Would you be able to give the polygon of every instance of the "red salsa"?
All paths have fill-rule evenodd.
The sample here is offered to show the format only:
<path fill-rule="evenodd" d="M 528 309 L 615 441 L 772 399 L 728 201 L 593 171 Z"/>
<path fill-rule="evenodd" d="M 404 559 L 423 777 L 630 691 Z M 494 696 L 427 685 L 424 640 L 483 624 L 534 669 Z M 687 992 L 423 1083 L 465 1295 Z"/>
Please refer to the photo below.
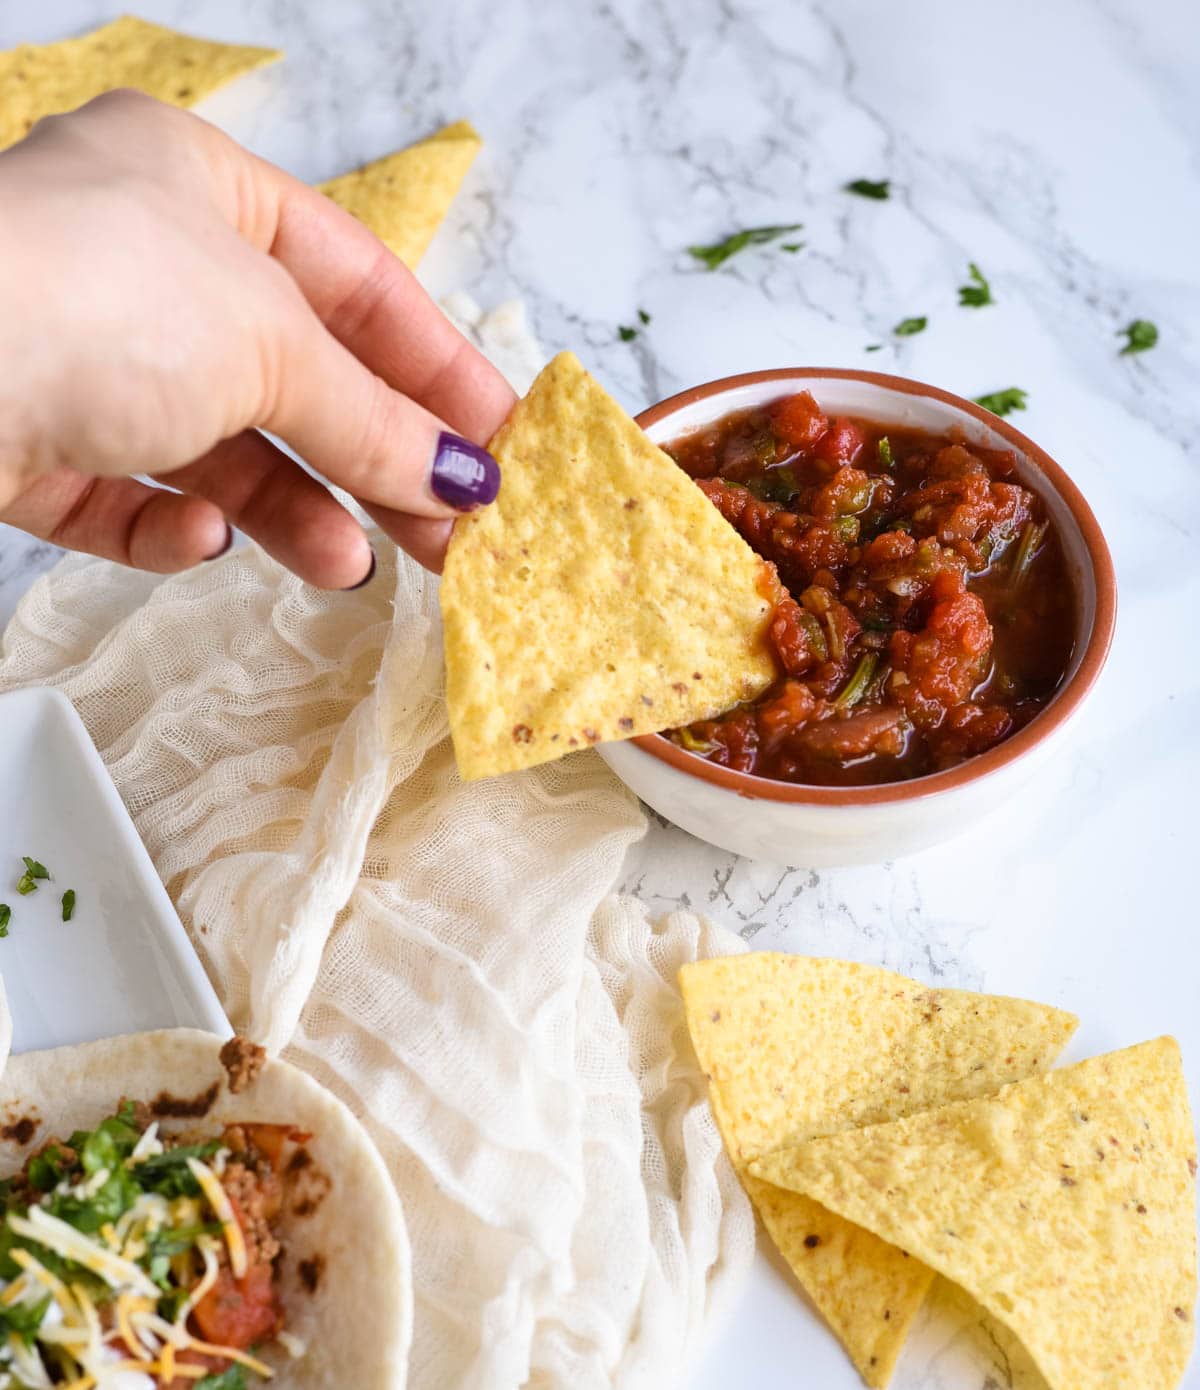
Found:
<path fill-rule="evenodd" d="M 680 746 L 730 768 L 792 783 L 850 786 L 894 782 L 946 769 L 1003 741 L 1045 707 L 1064 678 L 1075 642 L 1075 596 L 1056 531 L 1039 496 L 1018 480 L 1013 456 L 948 437 L 854 418 L 826 416 L 807 392 L 729 416 L 666 447 L 671 455 L 778 575 L 779 586 L 770 634 L 780 673 L 774 685 L 754 702 L 666 735 Z"/>

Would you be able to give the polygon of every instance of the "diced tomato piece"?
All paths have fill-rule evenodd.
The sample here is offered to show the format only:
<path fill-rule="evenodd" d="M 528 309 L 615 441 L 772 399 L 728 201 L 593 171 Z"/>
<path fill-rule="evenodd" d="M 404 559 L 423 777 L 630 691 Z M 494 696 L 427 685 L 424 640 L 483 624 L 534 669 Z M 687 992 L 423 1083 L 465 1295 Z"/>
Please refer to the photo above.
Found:
<path fill-rule="evenodd" d="M 778 435 L 794 450 L 810 451 L 825 435 L 829 428 L 828 417 L 822 413 L 811 393 L 803 392 L 778 402 L 771 410 L 772 426 Z"/>
<path fill-rule="evenodd" d="M 250 1267 L 241 1279 L 236 1279 L 228 1268 L 222 1268 L 215 1284 L 197 1305 L 192 1314 L 200 1335 L 207 1341 L 241 1350 L 274 1334 L 280 1325 L 281 1313 L 274 1290 L 272 1266 L 268 1264 L 258 1264 Z"/>
<path fill-rule="evenodd" d="M 818 457 L 838 467 L 853 464 L 864 448 L 864 436 L 859 426 L 849 419 L 838 417 L 832 423 L 828 430 L 812 450 Z"/>
<path fill-rule="evenodd" d="M 807 751 L 817 757 L 840 760 L 859 758 L 872 754 L 899 755 L 904 749 L 904 711 L 892 708 L 863 711 L 844 718 L 831 718 L 808 724 L 798 736 Z"/>
<path fill-rule="evenodd" d="M 811 618 L 806 622 L 800 606 L 788 596 L 779 602 L 770 626 L 770 638 L 781 666 L 788 675 L 797 676 L 809 670 L 824 658 L 814 643 Z"/>

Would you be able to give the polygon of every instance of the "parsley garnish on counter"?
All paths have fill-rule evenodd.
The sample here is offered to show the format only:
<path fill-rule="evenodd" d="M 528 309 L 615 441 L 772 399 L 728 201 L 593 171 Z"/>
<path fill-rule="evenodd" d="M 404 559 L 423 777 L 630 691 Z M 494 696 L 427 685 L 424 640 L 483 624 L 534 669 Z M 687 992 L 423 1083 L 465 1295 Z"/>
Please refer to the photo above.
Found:
<path fill-rule="evenodd" d="M 637 338 L 638 334 L 638 330 L 630 326 L 620 325 L 617 330 L 619 339 L 623 342 L 629 342 Z"/>
<path fill-rule="evenodd" d="M 893 331 L 896 336 L 911 336 L 925 330 L 928 320 L 926 316 L 906 318 L 896 325 Z"/>
<path fill-rule="evenodd" d="M 36 891 L 38 880 L 47 880 L 50 876 L 48 871 L 44 865 L 28 856 L 21 856 L 26 870 L 17 883 L 17 892 L 24 896 Z"/>
<path fill-rule="evenodd" d="M 748 246 L 765 244 L 783 235 L 801 229 L 803 224 L 787 224 L 744 229 L 729 236 L 722 241 L 706 246 L 694 245 L 687 248 L 689 254 L 703 264 L 707 270 L 712 271 L 717 269 L 733 256 Z"/>
<path fill-rule="evenodd" d="M 637 309 L 637 315 L 639 320 L 642 325 L 648 325 L 651 321 L 651 316 L 648 312 L 641 308 Z"/>
<path fill-rule="evenodd" d="M 1028 393 L 1021 388 L 1013 387 L 987 394 L 974 398 L 975 403 L 999 416 L 1005 416 L 1016 410 L 1025 410 Z"/>
<path fill-rule="evenodd" d="M 1119 331 L 1118 336 L 1126 334 L 1128 341 L 1121 351 L 1122 356 L 1147 350 L 1154 347 L 1158 340 L 1158 330 L 1153 322 L 1141 319 L 1135 319 L 1124 329 Z"/>
<path fill-rule="evenodd" d="M 8 937 L 11 918 L 11 907 L 5 903 L 0 903 L 0 938 Z"/>
<path fill-rule="evenodd" d="M 976 263 L 972 262 L 968 266 L 970 279 L 973 283 L 959 287 L 959 306 L 980 307 L 994 303 L 989 284 Z"/>
<path fill-rule="evenodd" d="M 72 918 L 74 912 L 76 900 L 76 892 L 72 889 L 67 889 L 62 896 L 62 918 L 63 922 L 69 922 Z"/>
<path fill-rule="evenodd" d="M 844 185 L 844 191 L 866 198 L 876 200 L 887 200 L 890 196 L 890 180 L 883 180 L 875 181 L 864 178 L 858 178 Z"/>

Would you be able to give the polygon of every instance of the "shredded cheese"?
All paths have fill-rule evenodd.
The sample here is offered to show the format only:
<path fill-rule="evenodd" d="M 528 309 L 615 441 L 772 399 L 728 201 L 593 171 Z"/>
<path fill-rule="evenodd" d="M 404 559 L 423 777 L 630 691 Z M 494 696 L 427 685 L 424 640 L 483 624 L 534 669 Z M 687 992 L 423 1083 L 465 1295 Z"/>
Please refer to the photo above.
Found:
<path fill-rule="evenodd" d="M 28 1280 L 26 1275 L 22 1273 L 6 1287 L 0 1297 L 0 1306 L 8 1306 L 19 1300 L 28 1285 Z"/>
<path fill-rule="evenodd" d="M 74 1313 L 74 1302 L 64 1283 L 48 1270 L 29 1252 L 16 1246 L 10 1251 L 11 1258 L 22 1269 L 23 1273 L 49 1290 L 65 1316 L 69 1319 Z"/>
<path fill-rule="evenodd" d="M 152 1156 L 158 1156 L 164 1151 L 163 1146 L 158 1137 L 159 1123 L 156 1119 L 142 1133 L 126 1161 L 126 1166 L 132 1167 Z"/>
<path fill-rule="evenodd" d="M 27 1218 L 12 1213 L 8 1219 L 10 1227 L 16 1234 L 38 1242 L 66 1259 L 73 1261 L 97 1275 L 114 1288 L 127 1287 L 156 1298 L 159 1291 L 146 1274 L 135 1264 L 100 1245 L 64 1221 L 36 1206 L 30 1208 Z"/>
<path fill-rule="evenodd" d="M 148 1361 L 153 1359 L 135 1331 L 130 1320 L 130 1312 L 148 1309 L 152 1309 L 155 1305 L 148 1300 L 136 1299 L 127 1294 L 121 1294 L 116 1301 L 116 1318 L 118 1331 L 130 1352 L 137 1359 Z"/>
<path fill-rule="evenodd" d="M 264 1378 L 273 1378 L 274 1372 L 270 1367 L 248 1353 L 232 1348 L 209 1343 L 189 1335 L 187 1348 L 210 1356 L 223 1357 L 235 1361 Z"/>
<path fill-rule="evenodd" d="M 222 1226 L 222 1230 L 229 1252 L 231 1270 L 235 1278 L 242 1278 L 246 1273 L 248 1262 L 244 1236 L 229 1198 L 218 1178 L 208 1166 L 193 1157 L 188 1157 L 188 1166 Z"/>
<path fill-rule="evenodd" d="M 179 1309 L 174 1320 L 175 1327 L 183 1328 L 195 1307 L 214 1285 L 219 1275 L 219 1266 L 214 1242 L 210 1237 L 202 1236 L 196 1241 L 205 1265 L 203 1274 Z"/>

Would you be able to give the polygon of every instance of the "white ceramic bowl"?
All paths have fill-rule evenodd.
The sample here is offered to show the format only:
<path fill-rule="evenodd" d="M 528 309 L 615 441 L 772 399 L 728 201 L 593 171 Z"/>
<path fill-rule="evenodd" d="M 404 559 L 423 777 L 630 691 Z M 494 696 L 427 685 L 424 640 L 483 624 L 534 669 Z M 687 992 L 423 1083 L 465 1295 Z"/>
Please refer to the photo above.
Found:
<path fill-rule="evenodd" d="M 736 411 L 809 389 L 824 411 L 942 433 L 958 430 L 967 442 L 1015 453 L 1018 476 L 1039 493 L 1060 535 L 1069 572 L 1076 587 L 1078 623 L 1074 653 L 1064 681 L 1049 704 L 1027 726 L 997 746 L 949 770 L 899 783 L 847 788 L 794 785 L 734 771 L 690 754 L 659 734 L 597 746 L 609 766 L 643 801 L 681 828 L 717 846 L 757 860 L 809 867 L 879 862 L 945 841 L 1009 798 L 1063 742 L 1073 717 L 1104 666 L 1115 622 L 1116 586 L 1110 555 L 1093 513 L 1068 476 L 1039 448 L 1006 422 L 972 403 L 928 385 L 888 375 L 847 370 L 798 368 L 759 372 L 723 379 L 679 394 L 642 413 L 637 420 L 656 443 L 665 443 Z"/>

